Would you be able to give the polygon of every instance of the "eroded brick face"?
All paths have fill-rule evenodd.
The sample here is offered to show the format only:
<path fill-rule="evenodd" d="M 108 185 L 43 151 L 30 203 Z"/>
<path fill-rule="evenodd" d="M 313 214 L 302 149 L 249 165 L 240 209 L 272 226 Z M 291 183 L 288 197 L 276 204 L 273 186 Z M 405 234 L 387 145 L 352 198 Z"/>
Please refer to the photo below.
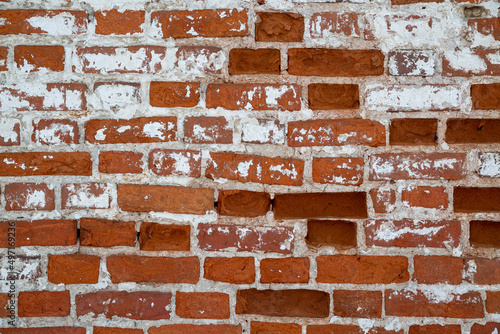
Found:
<path fill-rule="evenodd" d="M 42 0 L 24 1 L 0 0 L 0 287 L 0 334 L 496 334 L 500 333 L 500 16 L 497 0 Z M 13 286 L 15 298 L 8 297 Z"/>

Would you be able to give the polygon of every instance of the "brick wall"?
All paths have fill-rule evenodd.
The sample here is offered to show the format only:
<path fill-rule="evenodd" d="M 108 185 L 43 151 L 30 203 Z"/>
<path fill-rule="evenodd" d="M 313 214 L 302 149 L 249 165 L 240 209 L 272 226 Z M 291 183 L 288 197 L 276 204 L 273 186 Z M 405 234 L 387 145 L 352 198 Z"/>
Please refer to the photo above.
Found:
<path fill-rule="evenodd" d="M 496 1 L 464 0 L 358 0 L 334 2 L 327 0 L 88 0 L 0 0 L 0 263 L 0 334 L 47 334 L 241 334 L 431 334 L 497 334 L 500 330 L 500 4 Z M 15 297 L 9 302 L 9 289 L 15 289 Z"/>

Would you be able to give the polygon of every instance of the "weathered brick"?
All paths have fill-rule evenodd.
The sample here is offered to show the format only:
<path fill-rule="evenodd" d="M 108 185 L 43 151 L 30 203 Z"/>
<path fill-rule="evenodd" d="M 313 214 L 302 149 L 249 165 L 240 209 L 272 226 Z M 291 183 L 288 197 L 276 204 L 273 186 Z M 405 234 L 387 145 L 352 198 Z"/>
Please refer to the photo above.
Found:
<path fill-rule="evenodd" d="M 33 123 L 33 133 L 31 139 L 35 144 L 44 145 L 79 144 L 79 134 L 78 123 L 75 121 L 63 119 L 43 119 Z"/>
<path fill-rule="evenodd" d="M 409 317 L 436 317 L 459 318 L 480 318 L 484 317 L 483 302 L 480 293 L 476 291 L 472 291 L 464 293 L 446 293 L 445 296 L 437 295 L 432 292 L 423 291 L 419 290 L 415 291 L 407 290 L 385 290 L 385 305 L 386 315 L 390 316 Z"/>
<path fill-rule="evenodd" d="M 62 327 L 42 327 L 20 328 L 2 328 L 2 334 L 86 334 L 86 327 L 74 327 L 64 326 Z"/>
<path fill-rule="evenodd" d="M 228 319 L 230 315 L 229 295 L 224 293 L 214 292 L 176 292 L 176 313 L 180 318 L 199 319 Z"/>
<path fill-rule="evenodd" d="M 366 193 L 362 192 L 339 192 L 335 193 L 306 193 L 276 194 L 274 198 L 273 209 L 274 215 L 276 219 L 293 219 L 316 218 L 367 218 Z"/>
<path fill-rule="evenodd" d="M 384 153 L 372 155 L 370 161 L 370 180 L 378 181 L 381 180 L 402 180 L 406 179 L 439 180 L 450 180 L 463 179 L 466 174 L 466 157 L 465 153 Z"/>
<path fill-rule="evenodd" d="M 305 240 L 307 244 L 315 247 L 328 246 L 332 246 L 339 249 L 353 248 L 357 246 L 357 238 L 356 223 L 346 221 L 334 220 L 311 220 L 307 222 L 307 234 Z"/>
<path fill-rule="evenodd" d="M 483 153 L 479 153 L 480 167 L 478 173 L 480 177 L 489 177 L 493 178 L 496 177 L 500 177 L 500 152 L 487 152 Z"/>
<path fill-rule="evenodd" d="M 7 255 L 0 258 L 0 265 L 4 268 L 8 268 L 0 273 L 0 279 L 4 281 L 13 280 L 34 280 L 38 279 L 42 277 L 42 261 L 40 255 L 29 256 L 19 255 L 13 255 L 7 251 Z M 9 240 L 6 237 L 5 240 Z M 13 282 L 10 282 L 12 286 Z M 10 309 L 9 314 L 10 316 Z"/>
<path fill-rule="evenodd" d="M 376 121 L 361 119 L 318 119 L 320 120 L 293 121 L 288 123 L 288 145 L 296 147 L 305 146 L 332 146 L 355 145 L 363 145 L 375 147 L 378 146 L 385 146 L 385 127 L 380 123 Z"/>
<path fill-rule="evenodd" d="M 99 162 L 98 169 L 100 173 L 115 174 L 137 174 L 143 172 L 143 164 L 142 160 L 143 154 L 129 151 L 102 151 L 99 155 Z"/>
<path fill-rule="evenodd" d="M 194 107 L 199 103 L 200 93 L 200 84 L 191 82 L 190 83 L 176 82 L 151 82 L 149 94 L 150 98 L 150 105 L 154 107 L 172 108 L 175 107 Z"/>
<path fill-rule="evenodd" d="M 479 110 L 500 109 L 500 96 L 499 98 L 500 90 L 500 83 L 494 83 L 492 84 L 475 84 L 471 85 L 471 91 L 472 105 L 473 109 Z M 495 122 L 498 128 L 498 123 Z"/>
<path fill-rule="evenodd" d="M 176 60 L 174 64 L 174 69 L 178 70 L 180 74 L 190 74 L 196 76 L 214 75 L 221 74 L 226 60 L 226 53 L 220 48 L 216 47 L 194 46 L 182 46 L 177 49 L 176 56 Z"/>
<path fill-rule="evenodd" d="M 479 144 L 500 143 L 500 119 L 495 119 L 482 118 L 480 119 L 447 119 L 447 127 L 445 137 L 446 142 L 452 144 L 464 144 L 468 143 L 475 144 Z"/>
<path fill-rule="evenodd" d="M 281 123 L 277 120 L 259 119 L 250 119 L 242 122 L 241 133 L 241 141 L 244 143 L 267 144 L 275 144 L 277 145 L 284 144 L 286 135 L 285 132 L 285 125 Z"/>
<path fill-rule="evenodd" d="M 258 16 L 255 29 L 255 38 L 257 42 L 301 42 L 304 34 L 304 18 L 301 14 L 291 13 L 260 12 L 256 14 Z"/>
<path fill-rule="evenodd" d="M 140 227 L 139 242 L 140 249 L 146 251 L 190 251 L 190 225 L 170 225 L 153 223 L 143 222 Z"/>
<path fill-rule="evenodd" d="M 443 58 L 443 76 L 458 76 L 487 75 L 496 76 L 500 75 L 500 64 L 494 60 L 494 57 L 498 57 L 500 54 L 500 50 L 489 50 L 478 49 L 474 50 L 461 50 L 445 52 Z M 464 62 L 465 58 L 469 61 Z"/>
<path fill-rule="evenodd" d="M 359 108 L 359 86 L 354 84 L 310 84 L 308 87 L 308 100 L 309 108 L 313 110 L 323 110 L 346 109 L 355 109 Z"/>
<path fill-rule="evenodd" d="M 17 68 L 24 72 L 28 72 L 37 71 L 42 69 L 59 72 L 64 70 L 65 56 L 65 51 L 63 46 L 46 46 L 24 45 L 18 45 L 14 47 L 14 59 L 17 65 Z"/>
<path fill-rule="evenodd" d="M 233 132 L 232 128 L 226 119 L 227 118 L 220 116 L 222 117 L 187 117 L 184 124 L 184 141 L 188 143 L 203 144 L 231 144 L 233 141 Z"/>
<path fill-rule="evenodd" d="M 48 262 L 48 279 L 51 283 L 58 284 L 62 283 L 67 285 L 70 284 L 94 284 L 98 282 L 99 274 L 100 258 L 96 256 L 80 254 L 71 254 L 69 255 L 50 255 Z"/>
<path fill-rule="evenodd" d="M 251 321 L 251 334 L 264 334 L 268 333 L 279 334 L 302 334 L 302 329 L 301 325 L 292 323 L 275 323 L 265 322 Z"/>
<path fill-rule="evenodd" d="M 469 241 L 471 246 L 478 247 L 500 248 L 500 221 L 470 221 L 470 234 Z"/>
<path fill-rule="evenodd" d="M 358 14 L 353 13 L 322 12 L 324 13 L 315 13 L 311 16 L 310 23 L 310 34 L 312 38 L 330 38 L 355 37 L 360 37 L 360 32 L 358 24 Z"/>
<path fill-rule="evenodd" d="M 492 38 L 497 41 L 500 41 L 500 18 L 496 17 L 490 18 L 473 18 L 468 20 L 468 25 L 474 34 L 479 38 L 486 38 L 486 40 Z"/>
<path fill-rule="evenodd" d="M 158 175 L 164 176 L 173 175 L 196 177 L 201 177 L 201 152 L 193 150 L 179 150 L 155 149 L 149 152 L 149 167 L 152 172 Z"/>
<path fill-rule="evenodd" d="M 500 187 L 484 187 L 480 188 L 470 187 L 455 187 L 453 192 L 454 204 L 454 212 L 461 212 L 469 213 L 473 212 L 500 212 Z"/>
<path fill-rule="evenodd" d="M 9 50 L 8 47 L 6 47 L 2 46 L 1 48 L 0 46 L 0 71 L 6 71 L 8 70 L 8 66 L 7 66 Z"/>
<path fill-rule="evenodd" d="M 310 267 L 309 258 L 268 258 L 260 260 L 261 283 L 309 283 L 309 271 Z"/>
<path fill-rule="evenodd" d="M 279 49 L 231 49 L 229 53 L 229 61 L 228 70 L 230 75 L 257 74 L 280 74 L 280 65 L 281 61 Z"/>
<path fill-rule="evenodd" d="M 456 247 L 460 244 L 461 226 L 459 221 L 434 221 L 426 220 L 422 221 L 402 220 L 379 220 L 377 221 L 367 222 L 365 226 L 366 242 L 368 246 L 391 247 L 427 247 L 446 248 L 446 246 Z"/>
<path fill-rule="evenodd" d="M 76 313 L 78 317 L 90 314 L 94 318 L 102 315 L 109 319 L 116 317 L 140 320 L 154 320 L 169 319 L 170 315 L 169 306 L 170 306 L 172 294 L 170 293 L 141 291 L 137 292 L 113 291 L 101 291 L 92 293 L 81 294 L 75 295 L 76 309 Z"/>
<path fill-rule="evenodd" d="M 437 209 L 446 209 L 448 206 L 448 194 L 445 187 L 411 186 L 402 191 L 402 200 L 404 205 L 412 207 L 419 207 Z"/>
<path fill-rule="evenodd" d="M 206 93 L 206 108 L 217 108 L 219 107 L 230 110 L 272 110 L 291 111 L 300 110 L 301 106 L 301 87 L 293 84 L 254 84 L 246 83 L 242 84 L 227 83 L 223 84 L 209 84 Z"/>
<path fill-rule="evenodd" d="M 241 325 L 228 325 L 224 324 L 220 325 L 204 325 L 182 324 L 174 324 L 172 325 L 166 325 L 158 327 L 151 327 L 147 330 L 149 334 L 196 334 L 200 333 L 209 334 L 241 334 L 242 332 Z"/>
<path fill-rule="evenodd" d="M 176 140 L 177 124 L 177 117 L 142 117 L 128 120 L 122 119 L 93 119 L 86 122 L 85 129 L 85 140 L 90 143 L 101 144 L 139 143 L 167 142 Z"/>
<path fill-rule="evenodd" d="M 93 327 L 93 334 L 142 334 L 145 332 L 141 329 L 123 328 L 113 327 Z"/>
<path fill-rule="evenodd" d="M 5 185 L 5 210 L 10 211 L 39 210 L 54 210 L 55 207 L 53 186 L 41 183 L 13 183 Z"/>
<path fill-rule="evenodd" d="M 368 329 L 364 327 L 360 327 L 355 325 L 333 325 L 307 325 L 307 334 L 329 334 L 333 333 L 344 334 L 402 334 L 405 332 L 402 330 L 388 330 L 383 327 L 373 327 Z"/>
<path fill-rule="evenodd" d="M 288 52 L 288 71 L 290 75 L 307 76 L 338 77 L 349 77 L 378 76 L 383 74 L 384 70 L 384 54 L 378 50 L 351 50 L 321 49 L 291 48 Z M 330 66 L 333 64 L 337 66 Z"/>
<path fill-rule="evenodd" d="M 471 283 L 480 285 L 493 284 L 500 284 L 500 258 L 490 258 L 469 257 L 464 259 L 464 264 L 465 280 Z"/>
<path fill-rule="evenodd" d="M 398 50 L 388 52 L 388 70 L 390 75 L 399 76 L 433 76 L 436 71 L 436 56 L 434 51 L 426 50 Z"/>
<path fill-rule="evenodd" d="M 437 145 L 437 129 L 438 123 L 437 119 L 410 119 L 404 118 L 402 119 L 393 119 L 390 124 L 389 131 L 389 141 L 390 145 Z"/>
<path fill-rule="evenodd" d="M 500 292 L 498 291 L 486 291 L 486 301 L 485 303 L 486 311 L 490 313 L 500 313 Z"/>
<path fill-rule="evenodd" d="M 144 32 L 142 26 L 145 21 L 145 11 L 134 11 L 130 10 L 120 11 L 116 9 L 112 10 L 100 10 L 95 12 L 94 15 L 96 23 L 95 33 L 99 35 L 132 35 Z"/>
<path fill-rule="evenodd" d="M 118 255 L 108 257 L 106 263 L 107 269 L 111 276 L 112 283 L 133 282 L 173 283 L 183 283 L 194 284 L 198 282 L 199 278 L 200 264 L 197 257 L 179 257 L 175 258 L 163 257 L 129 256 L 123 256 Z"/>
<path fill-rule="evenodd" d="M 294 159 L 277 157 L 276 158 L 252 155 L 219 152 L 211 152 L 210 157 L 209 164 L 206 169 L 206 177 L 212 179 L 224 179 L 235 180 L 241 182 L 253 182 L 271 184 L 298 186 L 302 185 L 303 179 L 304 161 L 298 159 Z"/>
<path fill-rule="evenodd" d="M 201 249 L 208 251 L 222 251 L 229 250 L 259 252 L 273 252 L 287 254 L 291 253 L 294 239 L 293 228 L 289 227 L 273 226 L 228 225 L 199 223 L 198 228 L 198 242 Z"/>
<path fill-rule="evenodd" d="M 141 98 L 141 83 L 121 82 L 96 82 L 94 85 L 93 93 L 89 98 L 88 104 L 91 109 L 98 110 L 113 111 L 117 115 L 129 115 L 140 108 Z"/>
<path fill-rule="evenodd" d="M 6 221 L 0 222 L 0 235 L 3 236 L 0 240 L 0 247 L 4 248 L 8 247 L 7 237 L 8 233 L 9 222 L 14 222 L 16 230 L 16 247 L 27 246 L 68 246 L 75 245 L 77 241 L 77 221 L 73 220 L 44 220 L 22 221 L 17 221 Z"/>
<path fill-rule="evenodd" d="M 118 184 L 118 205 L 123 211 L 146 212 L 154 211 L 161 212 L 165 211 L 175 213 L 196 214 L 201 215 L 214 208 L 214 195 L 212 189 L 202 188 L 190 188 L 170 186 L 131 184 Z"/>
<path fill-rule="evenodd" d="M 0 146 L 15 146 L 20 145 L 20 121 L 16 119 L 10 118 L 4 118 L 0 120 L 0 128 L 3 130 L 0 134 Z"/>
<path fill-rule="evenodd" d="M 495 333 L 495 331 L 500 331 L 500 323 L 488 322 L 484 325 L 478 324 L 474 324 L 471 329 L 471 334 L 484 334 Z"/>
<path fill-rule="evenodd" d="M 316 257 L 318 275 L 316 279 L 317 283 L 335 283 L 358 284 L 379 284 L 401 283 L 409 280 L 408 265 L 408 258 L 401 256 L 373 256 L 351 255 L 327 255 Z M 343 267 L 343 271 L 338 269 Z"/>
<path fill-rule="evenodd" d="M 88 19 L 85 11 L 49 10 L 37 10 L 31 9 L 27 10 L 15 9 L 5 10 L 0 11 L 0 20 L 4 22 L 0 28 L 0 35 L 19 34 L 44 34 L 54 36 L 81 34 L 86 32 Z"/>
<path fill-rule="evenodd" d="M 325 183 L 329 183 L 343 185 L 351 185 L 355 186 L 360 185 L 363 181 L 363 170 L 364 162 L 363 158 L 348 158 L 337 157 L 333 158 L 313 158 L 312 172 L 313 180 L 314 182 Z"/>
<path fill-rule="evenodd" d="M 135 229 L 135 222 L 126 222 L 101 219 L 87 218 L 82 218 L 80 221 L 80 246 L 97 247 L 104 247 L 125 246 L 134 247 L 136 239 L 137 233 Z"/>
<path fill-rule="evenodd" d="M 441 283 L 456 284 L 461 284 L 462 280 L 462 276 L 463 262 L 462 258 L 445 256 L 426 256 L 414 255 L 414 270 L 413 279 L 420 284 L 437 284 Z"/>
<path fill-rule="evenodd" d="M 110 208 L 112 198 L 111 194 L 112 190 L 112 185 L 103 183 L 84 183 L 80 184 L 66 184 L 61 186 L 61 209 L 105 209 Z"/>
<path fill-rule="evenodd" d="M 206 257 L 204 264 L 204 278 L 209 280 L 234 284 L 251 284 L 255 282 L 255 261 L 253 257 L 234 257 L 230 258 L 226 257 Z"/>
<path fill-rule="evenodd" d="M 375 213 L 390 213 L 396 208 L 395 204 L 396 200 L 396 194 L 393 189 L 381 188 L 371 189 L 370 194 L 372 200 L 373 206 Z"/>
<path fill-rule="evenodd" d="M 18 313 L 19 317 L 64 317 L 70 315 L 70 295 L 69 291 L 29 291 L 31 292 L 21 291 L 18 297 Z"/>
<path fill-rule="evenodd" d="M 219 215 L 228 216 L 251 217 L 263 216 L 271 209 L 271 201 L 270 194 L 261 192 L 255 192 L 240 190 L 219 190 L 219 194 L 217 208 Z"/>
<path fill-rule="evenodd" d="M 340 290 L 335 290 L 333 293 L 333 301 L 334 305 L 333 314 L 337 316 L 343 317 L 366 318 L 380 318 L 382 313 L 382 292 L 378 291 L 372 291 Z"/>
<path fill-rule="evenodd" d="M 0 153 L 0 176 L 20 176 L 43 175 L 79 175 L 90 176 L 92 173 L 92 163 L 90 154 L 86 152 L 24 152 L 22 153 Z"/>
<path fill-rule="evenodd" d="M 460 325 L 412 325 L 409 329 L 409 334 L 432 334 L 436 333 L 447 334 L 460 334 L 462 333 Z"/>
<path fill-rule="evenodd" d="M 329 314 L 329 309 L 330 297 L 328 293 L 320 291 L 302 289 L 286 290 L 265 290 L 250 289 L 246 290 L 238 290 L 236 298 L 236 314 L 252 314 L 281 317 L 295 317 L 326 318 Z"/>

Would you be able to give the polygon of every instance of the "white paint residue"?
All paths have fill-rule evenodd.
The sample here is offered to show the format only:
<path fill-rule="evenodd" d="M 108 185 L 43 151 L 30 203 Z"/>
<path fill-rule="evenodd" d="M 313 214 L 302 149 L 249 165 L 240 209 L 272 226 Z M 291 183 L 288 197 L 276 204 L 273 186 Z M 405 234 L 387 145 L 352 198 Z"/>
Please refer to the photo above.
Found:
<path fill-rule="evenodd" d="M 130 85 L 112 84 L 103 84 L 96 87 L 93 94 L 88 97 L 88 105 L 95 110 L 102 110 L 118 112 L 120 113 L 120 118 L 130 119 L 140 107 L 139 91 L 138 87 Z"/>
<path fill-rule="evenodd" d="M 252 164 L 253 166 L 253 160 L 249 160 L 251 161 L 241 162 L 239 163 L 237 169 L 240 176 L 245 178 L 248 177 L 249 173 L 249 169 Z"/>
<path fill-rule="evenodd" d="M 128 126 L 123 126 L 119 127 L 116 131 L 119 133 L 122 133 L 126 131 L 131 129 L 131 126 L 130 126 L 126 125 Z"/>
<path fill-rule="evenodd" d="M 483 177 L 500 177 L 500 153 L 494 152 L 487 153 L 480 153 L 480 166 L 479 175 Z"/>
<path fill-rule="evenodd" d="M 280 144 L 284 144 L 285 140 L 285 134 L 284 127 L 280 127 L 278 123 L 272 120 L 260 120 L 252 119 L 242 125 L 242 142 L 265 143 Z"/>
<path fill-rule="evenodd" d="M 5 86 L 0 86 L 0 111 L 6 111 L 14 109 L 26 109 L 31 110 L 35 109 L 35 106 L 31 105 L 27 98 L 28 97 L 38 97 L 42 99 L 43 110 L 58 110 L 67 106 L 70 110 L 79 110 L 81 107 L 81 92 L 75 91 L 73 95 L 78 95 L 78 104 L 68 99 L 71 90 L 64 90 L 64 86 L 61 88 L 52 87 L 49 91 L 46 86 L 48 85 L 36 83 L 24 83 L 20 84 Z"/>
<path fill-rule="evenodd" d="M 468 260 L 467 263 L 466 269 L 464 272 L 464 278 L 470 281 L 470 282 L 474 282 L 474 278 L 476 273 L 477 273 L 477 265 L 475 261 L 473 260 Z"/>
<path fill-rule="evenodd" d="M 282 98 L 284 94 L 289 92 L 292 91 L 294 95 L 295 98 L 296 96 L 296 92 L 294 86 L 288 85 L 284 85 L 277 88 L 273 86 L 267 86 L 265 87 L 266 99 L 266 104 L 268 107 L 277 108 L 279 107 L 279 104 L 278 100 Z M 251 100 L 251 98 L 248 99 Z"/>
<path fill-rule="evenodd" d="M 394 225 L 394 223 L 389 221 L 390 222 L 385 222 L 380 225 L 379 228 L 374 231 L 374 239 L 377 240 L 391 241 L 399 238 L 404 235 L 408 234 L 426 236 L 429 238 L 433 236 L 439 232 L 445 226 L 425 227 L 415 226 L 414 228 L 408 227 L 399 228 Z"/>
<path fill-rule="evenodd" d="M 175 169 L 177 173 L 181 174 L 188 175 L 191 173 L 191 167 L 189 161 L 189 156 L 187 156 L 192 154 L 190 153 L 185 153 L 187 154 L 179 153 L 171 153 L 171 157 L 175 160 L 174 165 L 174 169 Z"/>
<path fill-rule="evenodd" d="M 280 173 L 293 179 L 297 179 L 296 178 L 298 174 L 296 170 L 294 165 L 292 163 L 292 168 L 285 168 L 284 164 L 280 164 L 282 165 L 271 165 L 269 168 L 270 171 L 275 171 Z"/>
<path fill-rule="evenodd" d="M 498 51 L 494 52 L 496 53 L 488 53 L 486 56 L 486 57 L 491 64 L 496 65 L 500 65 L 500 52 Z"/>
<path fill-rule="evenodd" d="M 376 320 L 370 319 L 358 319 L 357 321 L 359 326 L 361 329 L 365 334 L 369 332 L 369 330 L 373 328 L 375 321 Z"/>
<path fill-rule="evenodd" d="M 27 21 L 32 27 L 42 29 L 45 33 L 56 36 L 65 35 L 70 35 L 75 34 L 79 32 L 79 27 L 75 23 L 75 17 L 71 13 L 63 12 L 58 14 L 51 17 L 47 15 L 45 16 L 37 16 L 27 19 Z"/>
<path fill-rule="evenodd" d="M 226 59 L 226 55 L 222 50 L 215 52 L 205 48 L 201 48 L 192 50 L 183 50 L 178 57 L 175 56 L 177 48 L 170 50 L 168 54 L 173 53 L 173 59 L 177 59 L 176 67 L 182 74 L 200 76 L 206 75 L 207 72 L 216 73 L 223 69 Z M 172 62 L 172 69 L 174 66 Z"/>
<path fill-rule="evenodd" d="M 79 184 L 76 186 L 72 184 L 68 186 L 68 197 L 66 201 L 66 206 L 69 208 L 87 208 L 104 209 L 109 207 L 110 197 L 110 189 L 106 188 L 102 194 L 96 195 L 91 193 L 90 184 Z"/>
<path fill-rule="evenodd" d="M 481 57 L 476 54 L 470 49 L 464 49 L 456 51 L 448 51 L 444 53 L 444 57 L 449 63 L 450 67 L 456 70 L 460 70 L 466 72 L 470 72 L 476 74 L 482 73 L 486 71 L 487 65 L 485 61 Z"/>
<path fill-rule="evenodd" d="M 392 163 L 388 159 L 384 159 L 379 157 L 373 157 L 371 161 L 371 170 L 372 168 L 374 174 L 377 175 L 386 175 L 390 174 L 394 172 L 394 167 Z"/>
<path fill-rule="evenodd" d="M 94 137 L 96 141 L 104 141 L 106 137 L 106 135 L 104 133 L 107 128 L 106 127 L 102 127 L 104 128 L 98 130 L 95 135 Z"/>
<path fill-rule="evenodd" d="M 143 131 L 147 137 L 153 138 L 155 137 L 160 139 L 163 140 L 165 139 L 165 135 L 162 132 L 162 130 L 165 130 L 165 124 L 164 124 L 157 122 L 150 122 L 146 124 L 145 124 L 143 128 Z"/>
<path fill-rule="evenodd" d="M 199 141 L 214 141 L 217 136 L 218 135 L 213 136 L 213 137 L 208 135 L 207 132 L 207 128 L 201 126 L 197 124 L 196 123 L 193 127 L 193 136 Z"/>
<path fill-rule="evenodd" d="M 34 209 L 43 208 L 47 205 L 46 204 L 45 192 L 41 190 L 32 190 L 34 191 L 29 191 L 26 195 L 25 208 L 33 210 Z"/>
<path fill-rule="evenodd" d="M 162 61 L 165 55 L 161 54 L 157 54 L 154 50 L 150 50 L 150 58 L 145 47 L 132 52 L 127 48 L 116 48 L 114 54 L 108 54 L 98 53 L 100 54 L 86 53 L 81 57 L 88 63 L 84 67 L 98 71 L 102 74 L 111 73 L 119 71 L 139 72 L 140 73 L 154 70 Z M 83 70 L 84 64 L 80 62 L 77 67 L 81 71 Z"/>
<path fill-rule="evenodd" d="M 15 130 L 16 125 L 20 125 L 19 121 L 15 119 L 10 119 L 4 118 L 6 119 L 0 119 L 0 138 L 6 143 L 14 143 L 19 142 L 19 136 L 17 132 Z"/>
<path fill-rule="evenodd" d="M 402 50 L 397 52 L 389 58 L 388 65 L 390 75 L 424 76 L 431 76 L 435 74 L 435 54 L 433 51 L 421 50 Z M 398 63 L 405 69 L 410 71 L 405 73 L 401 73 Z M 402 61 L 396 57 L 403 57 Z"/>
<path fill-rule="evenodd" d="M 69 124 L 57 123 L 51 123 L 49 126 L 44 128 L 35 130 L 35 136 L 37 140 L 45 144 L 59 145 L 63 143 L 63 138 L 67 136 L 74 137 L 74 131 L 73 126 Z"/>

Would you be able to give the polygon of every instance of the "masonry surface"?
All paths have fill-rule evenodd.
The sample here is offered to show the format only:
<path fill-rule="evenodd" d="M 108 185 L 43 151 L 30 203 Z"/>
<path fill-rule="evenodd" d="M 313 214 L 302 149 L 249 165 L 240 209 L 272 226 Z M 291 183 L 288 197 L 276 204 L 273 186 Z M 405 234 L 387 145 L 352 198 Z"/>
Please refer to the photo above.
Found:
<path fill-rule="evenodd" d="M 499 334 L 500 326 L 500 7 L 499 1 L 365 0 L 110 0 L 0 0 L 0 334 L 330 334 Z"/>

